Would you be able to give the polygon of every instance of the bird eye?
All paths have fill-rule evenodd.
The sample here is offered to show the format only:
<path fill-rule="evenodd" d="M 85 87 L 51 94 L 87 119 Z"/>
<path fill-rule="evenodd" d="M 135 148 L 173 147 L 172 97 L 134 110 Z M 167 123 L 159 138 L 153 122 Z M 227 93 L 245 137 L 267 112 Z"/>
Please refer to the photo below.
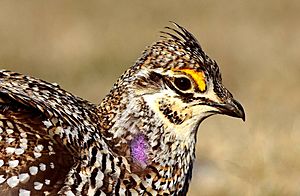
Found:
<path fill-rule="evenodd" d="M 188 78 L 184 77 L 177 77 L 179 78 L 175 78 L 174 83 L 176 87 L 180 90 L 184 91 L 189 90 L 192 86 L 191 82 Z"/>

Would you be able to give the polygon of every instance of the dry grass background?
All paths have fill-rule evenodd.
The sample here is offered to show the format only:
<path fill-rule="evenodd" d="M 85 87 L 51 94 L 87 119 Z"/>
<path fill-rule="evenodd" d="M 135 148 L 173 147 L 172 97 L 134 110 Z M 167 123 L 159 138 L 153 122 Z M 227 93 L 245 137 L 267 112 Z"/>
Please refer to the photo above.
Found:
<path fill-rule="evenodd" d="M 252 195 L 256 196 L 271 195 L 300 195 L 300 87 L 300 60 L 299 56 L 300 44 L 300 2 L 296 0 L 232 1 L 213 0 L 207 1 L 176 1 L 171 0 L 159 1 L 100 1 L 0 1 L 0 67 L 35 76 L 52 82 L 56 82 L 69 91 L 98 104 L 120 74 L 137 59 L 145 47 L 158 39 L 158 33 L 170 20 L 175 21 L 192 31 L 209 55 L 217 60 L 221 68 L 225 85 L 232 91 L 237 99 L 244 105 L 247 115 L 247 123 L 223 116 L 216 116 L 208 119 L 202 124 L 198 135 L 197 154 L 192 182 L 189 195 Z"/>

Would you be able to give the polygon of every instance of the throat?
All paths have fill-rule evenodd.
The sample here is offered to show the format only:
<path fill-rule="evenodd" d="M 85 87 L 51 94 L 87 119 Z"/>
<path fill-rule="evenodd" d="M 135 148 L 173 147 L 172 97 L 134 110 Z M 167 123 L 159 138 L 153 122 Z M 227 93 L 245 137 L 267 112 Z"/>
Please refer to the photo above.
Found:
<path fill-rule="evenodd" d="M 146 180 L 146 176 L 156 176 L 160 179 L 167 180 L 170 184 L 170 188 L 176 192 L 181 190 L 188 184 L 192 167 L 193 161 L 195 157 L 195 137 L 196 131 L 189 131 L 194 122 L 190 122 L 178 124 L 173 124 L 161 117 L 160 112 L 155 110 L 149 106 L 145 100 L 141 98 L 129 97 L 131 101 L 125 107 L 119 108 L 118 113 L 111 117 L 110 126 L 106 127 L 103 125 L 102 134 L 114 155 L 125 157 L 130 166 L 129 175 L 138 175 L 141 180 Z M 103 109 L 105 105 L 102 105 L 102 116 L 109 116 L 109 112 Z M 165 181 L 157 182 L 157 185 L 165 183 Z"/>

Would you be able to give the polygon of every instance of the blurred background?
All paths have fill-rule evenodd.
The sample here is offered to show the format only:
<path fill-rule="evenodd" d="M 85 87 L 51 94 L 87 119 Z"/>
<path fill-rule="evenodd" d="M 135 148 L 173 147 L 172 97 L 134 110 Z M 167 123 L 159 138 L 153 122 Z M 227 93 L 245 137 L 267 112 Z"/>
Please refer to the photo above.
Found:
<path fill-rule="evenodd" d="M 12 70 L 54 82 L 71 92 L 94 103 L 99 103 L 119 76 L 138 58 L 146 46 L 159 39 L 159 32 L 165 26 L 170 25 L 169 20 L 175 21 L 190 30 L 198 38 L 206 52 L 219 63 L 225 84 L 243 105 L 247 114 L 246 122 L 223 116 L 214 116 L 203 122 L 198 133 L 197 154 L 189 195 L 252 195 L 256 196 L 269 195 L 300 195 L 300 74 L 300 60 L 299 56 L 300 44 L 300 2 L 296 0 L 230 1 L 215 0 L 205 1 L 176 1 L 171 0 L 159 1 L 102 1 L 0 1 L 0 68 Z"/>

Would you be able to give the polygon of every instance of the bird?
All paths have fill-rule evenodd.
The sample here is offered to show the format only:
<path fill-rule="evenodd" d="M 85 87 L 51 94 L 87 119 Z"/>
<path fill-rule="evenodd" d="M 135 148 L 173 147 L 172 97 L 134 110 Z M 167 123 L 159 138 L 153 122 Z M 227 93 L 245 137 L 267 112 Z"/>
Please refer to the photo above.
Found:
<path fill-rule="evenodd" d="M 65 195 L 69 196 L 76 195 L 186 195 L 190 184 L 195 156 L 196 137 L 200 123 L 206 118 L 215 114 L 221 114 L 245 120 L 245 113 L 242 105 L 234 98 L 232 94 L 222 83 L 221 71 L 216 61 L 211 59 L 203 50 L 196 38 L 185 28 L 172 21 L 172 27 L 168 26 L 160 32 L 160 39 L 145 49 L 140 58 L 119 77 L 109 92 L 98 105 L 85 100 L 66 91 L 56 84 L 8 70 L 0 70 L 0 195 Z"/>

